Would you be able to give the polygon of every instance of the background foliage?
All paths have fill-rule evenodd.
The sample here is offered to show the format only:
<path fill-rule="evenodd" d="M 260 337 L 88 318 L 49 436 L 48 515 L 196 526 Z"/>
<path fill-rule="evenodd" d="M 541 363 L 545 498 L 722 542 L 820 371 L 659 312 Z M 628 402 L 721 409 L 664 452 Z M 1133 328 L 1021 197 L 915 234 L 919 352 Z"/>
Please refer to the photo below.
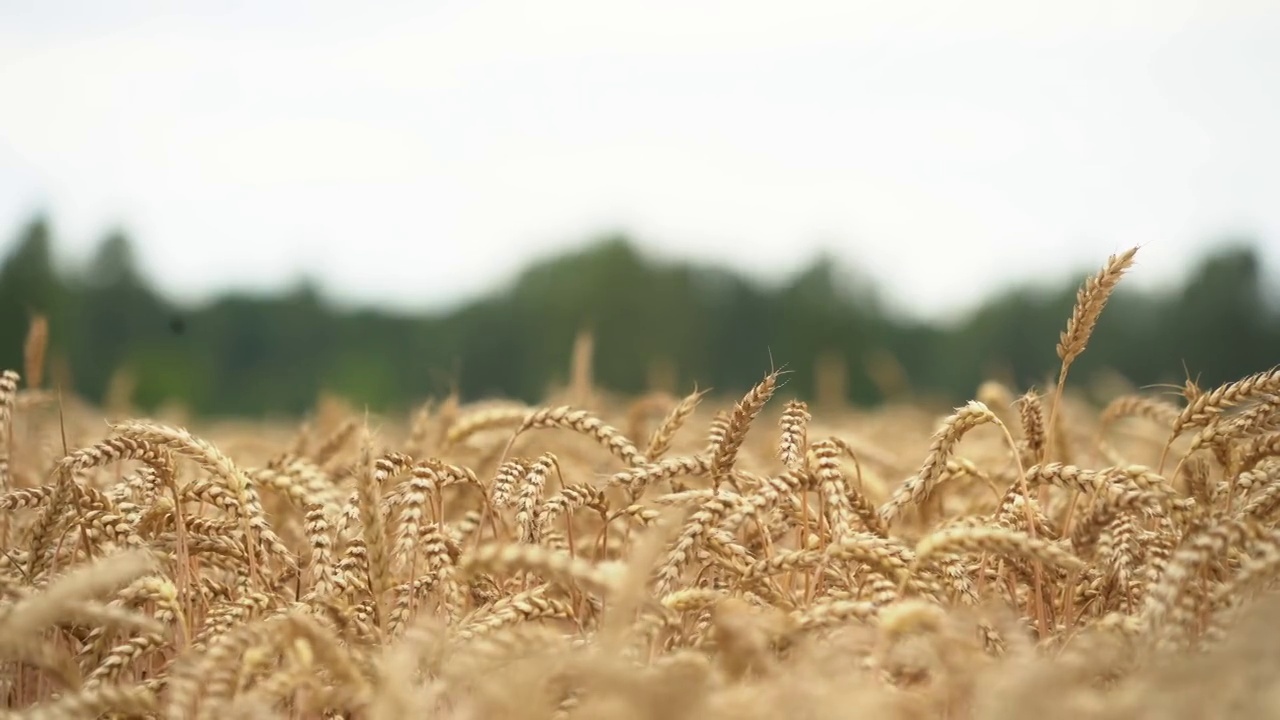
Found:
<path fill-rule="evenodd" d="M 871 281 L 821 258 L 779 286 L 762 287 L 723 269 L 653 262 L 624 237 L 604 238 L 586 249 L 532 265 L 503 290 L 447 311 L 413 316 L 369 309 L 349 310 L 328 303 L 318 287 L 305 284 L 266 297 L 231 293 L 201 307 L 178 307 L 157 293 L 138 271 L 127 236 L 112 233 L 84 267 L 61 271 L 54 263 L 52 226 L 40 216 L 23 227 L 0 265 L 0 367 L 21 368 L 23 339 L 33 312 L 49 317 L 54 379 L 93 400 L 101 400 L 114 379 L 129 377 L 139 407 L 177 400 L 198 413 L 249 415 L 302 413 L 323 389 L 378 410 L 401 410 L 456 388 L 465 399 L 498 395 L 533 401 L 566 378 L 574 338 L 581 329 L 594 332 L 596 382 L 615 391 L 636 392 L 673 382 L 672 392 L 710 386 L 719 392 L 741 393 L 776 364 L 799 370 L 790 380 L 789 393 L 811 398 L 819 361 L 842 368 L 847 399 L 869 405 L 903 389 L 955 403 L 972 396 L 979 382 L 993 376 L 1019 387 L 1042 385 L 1058 365 L 1053 349 L 1086 268 L 1051 288 L 1023 286 L 993 296 L 973 314 L 949 326 L 906 320 L 883 306 Z M 1138 385 L 1181 383 L 1190 375 L 1206 387 L 1238 378 L 1280 362 L 1278 310 L 1267 303 L 1262 268 L 1250 244 L 1236 241 L 1203 259 L 1181 287 L 1146 294 L 1120 288 L 1072 375 L 1078 381 L 1109 368 Z"/>

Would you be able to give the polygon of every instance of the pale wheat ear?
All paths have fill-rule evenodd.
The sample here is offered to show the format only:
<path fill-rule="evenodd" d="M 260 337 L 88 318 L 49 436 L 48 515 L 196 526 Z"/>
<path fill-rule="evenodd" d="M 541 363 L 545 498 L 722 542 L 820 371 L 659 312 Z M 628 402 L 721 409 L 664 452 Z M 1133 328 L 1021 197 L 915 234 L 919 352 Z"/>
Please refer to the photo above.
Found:
<path fill-rule="evenodd" d="M 595 342 L 594 334 L 591 330 L 582 329 L 575 338 L 571 355 L 570 378 L 570 394 L 572 398 L 572 402 L 581 406 L 594 404 L 594 391 L 595 393 L 593 366 Z"/>
<path fill-rule="evenodd" d="M 16 371 L 6 369 L 0 372 L 0 457 L 7 462 L 12 456 L 12 423 L 18 391 L 20 376 Z M 8 478 L 0 478 L 1 482 Z"/>
<path fill-rule="evenodd" d="M 1085 349 L 1102 312 L 1120 280 L 1133 263 L 1138 247 L 1134 247 L 1120 254 L 1111 256 L 1105 266 L 1095 275 L 1087 279 L 1077 294 L 1076 302 L 1066 328 L 1061 334 L 1056 349 L 1061 365 L 1054 391 L 1046 433 L 1051 442 L 1054 437 L 1068 371 L 1074 361 Z"/>
<path fill-rule="evenodd" d="M 376 625 L 383 629 L 386 623 L 385 596 L 390 586 L 390 561 L 384 520 L 381 507 L 382 490 L 376 478 L 373 456 L 373 441 L 367 413 L 360 431 L 359 459 L 357 467 L 357 481 L 358 503 L 363 538 L 367 554 L 367 582 L 371 593 Z"/>
<path fill-rule="evenodd" d="M 733 412 L 728 416 L 723 435 L 719 437 L 711 452 L 712 477 L 717 485 L 723 480 L 731 481 L 730 474 L 746 435 L 752 423 L 776 390 L 781 371 L 774 370 L 748 392 L 734 407 Z"/>
<path fill-rule="evenodd" d="M 781 430 L 778 452 L 778 457 L 787 468 L 794 469 L 801 467 L 808 448 L 808 425 L 811 419 L 807 403 L 796 400 L 788 402 L 779 422 Z"/>
<path fill-rule="evenodd" d="M 675 436 L 693 414 L 709 390 L 700 390 L 696 389 L 677 403 L 659 425 L 653 431 L 645 451 L 644 456 L 651 461 L 655 461 L 661 458 L 670 448 Z"/>
<path fill-rule="evenodd" d="M 1027 455 L 1027 465 L 1034 465 L 1044 462 L 1048 440 L 1044 424 L 1043 409 L 1039 395 L 1032 388 L 1017 400 L 1017 404 Z"/>
<path fill-rule="evenodd" d="M 37 314 L 32 318 L 28 331 L 24 347 L 24 373 L 26 377 L 28 388 L 36 390 L 41 388 L 44 374 L 45 362 L 49 340 L 49 330 L 47 318 L 42 314 Z"/>

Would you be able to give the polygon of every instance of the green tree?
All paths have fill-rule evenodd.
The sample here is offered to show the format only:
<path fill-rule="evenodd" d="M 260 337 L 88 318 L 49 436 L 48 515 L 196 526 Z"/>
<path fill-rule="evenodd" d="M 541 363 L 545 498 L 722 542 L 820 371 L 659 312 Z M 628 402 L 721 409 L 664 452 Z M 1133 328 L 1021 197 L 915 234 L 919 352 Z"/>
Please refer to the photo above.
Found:
<path fill-rule="evenodd" d="M 32 315 L 42 313 L 49 318 L 51 343 L 55 355 L 59 350 L 60 342 L 67 332 L 65 322 L 68 298 L 66 289 L 56 271 L 53 259 L 51 226 L 45 216 L 36 216 L 18 234 L 12 250 L 0 263 L 0 368 L 22 368 L 23 342 Z"/>
<path fill-rule="evenodd" d="M 141 345 L 169 355 L 175 342 L 167 337 L 171 330 L 171 313 L 149 288 L 136 266 L 132 243 L 122 231 L 107 234 L 88 264 L 75 281 L 76 300 L 71 319 L 75 332 L 71 344 L 71 361 L 80 391 L 94 398 L 100 398 L 111 376 L 132 358 L 137 359 L 142 352 L 137 348 Z M 143 373 L 137 368 L 133 368 L 140 384 L 139 391 L 144 396 L 158 394 L 149 384 L 159 382 L 155 373 Z M 173 380 L 165 380 L 165 388 L 184 394 Z"/>
<path fill-rule="evenodd" d="M 1214 385 L 1236 379 L 1244 372 L 1254 372 L 1280 363 L 1280 354 L 1276 351 L 1274 314 L 1268 311 L 1261 287 L 1261 265 L 1255 250 L 1233 244 L 1206 259 L 1190 278 L 1178 297 L 1172 302 L 1163 327 L 1167 337 L 1177 344 L 1169 349 L 1171 357 L 1180 359 L 1204 384 Z"/>
<path fill-rule="evenodd" d="M 950 325 L 904 321 L 880 305 L 873 282 L 821 256 L 778 287 L 763 286 L 722 267 L 655 261 L 624 236 L 604 237 L 585 248 L 533 264 L 508 287 L 448 312 L 413 315 L 340 307 L 326 301 L 317 283 L 306 280 L 275 294 L 227 294 L 199 307 L 174 308 L 153 290 L 139 269 L 130 239 L 121 231 L 108 233 L 87 265 L 74 275 L 58 272 L 49 222 L 39 215 L 23 226 L 0 264 L 0 365 L 21 367 L 23 338 L 32 312 L 49 316 L 55 355 L 69 355 L 77 391 L 99 400 L 110 376 L 123 366 L 134 371 L 141 410 L 175 399 L 199 413 L 254 415 L 306 412 L 323 389 L 375 410 L 399 411 L 457 388 L 465 399 L 502 396 L 537 402 L 551 386 L 566 381 L 573 338 L 583 328 L 594 332 L 597 382 L 619 392 L 643 391 L 651 364 L 658 360 L 677 368 L 680 387 L 699 386 L 731 399 L 757 382 L 772 365 L 789 367 L 786 395 L 810 397 L 815 359 L 833 353 L 846 359 L 849 399 L 867 404 L 881 399 L 867 367 L 890 353 L 910 379 L 913 393 L 957 404 L 971 397 L 981 380 L 996 376 L 1019 390 L 1051 380 L 1059 363 L 1054 350 L 1086 271 L 1053 286 L 1020 287 L 995 295 L 968 317 Z M 1236 243 L 1205 257 L 1182 287 L 1152 293 L 1121 284 L 1071 375 L 1073 386 L 1085 389 L 1098 370 L 1117 370 L 1137 386 L 1181 381 L 1187 371 L 1207 387 L 1276 365 L 1280 358 L 1280 318 L 1267 301 L 1262 264 L 1251 243 Z"/>

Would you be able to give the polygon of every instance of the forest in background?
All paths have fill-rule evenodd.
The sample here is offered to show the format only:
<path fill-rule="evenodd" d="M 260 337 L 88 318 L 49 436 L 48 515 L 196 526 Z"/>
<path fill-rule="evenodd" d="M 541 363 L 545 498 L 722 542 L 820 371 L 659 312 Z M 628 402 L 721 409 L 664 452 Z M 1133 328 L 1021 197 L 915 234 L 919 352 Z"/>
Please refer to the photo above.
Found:
<path fill-rule="evenodd" d="M 595 383 L 623 394 L 659 389 L 685 393 L 695 386 L 729 394 L 744 392 L 775 365 L 789 368 L 788 393 L 811 398 L 819 377 L 834 378 L 847 401 L 870 405 L 907 392 L 955 404 L 973 396 L 981 381 L 995 378 L 1020 388 L 1044 385 L 1058 367 L 1055 346 L 1083 277 L 1101 267 L 1106 258 L 1051 287 L 1020 287 L 998 292 L 961 321 L 947 324 L 907 320 L 885 308 L 871 279 L 851 277 L 822 257 L 777 287 L 764 287 L 726 269 L 651 261 L 626 237 L 605 237 L 584 249 L 532 264 L 505 288 L 447 311 L 414 315 L 371 309 L 345 309 L 327 301 L 320 287 L 304 284 L 269 295 L 229 293 L 198 307 L 180 307 L 163 297 L 139 271 L 127 236 L 116 232 L 105 238 L 92 259 L 72 271 L 55 267 L 53 225 L 41 215 L 21 227 L 0 264 L 0 368 L 22 368 L 23 341 L 34 314 L 49 320 L 51 378 L 95 403 L 126 383 L 135 406 L 143 410 L 173 401 L 198 414 L 252 416 L 302 414 L 325 392 L 377 411 L 402 411 L 457 389 L 464 400 L 499 396 L 533 402 L 566 381 L 576 336 L 585 331 L 593 337 Z M 1083 384 L 1103 370 L 1117 373 L 1135 385 L 1182 384 L 1189 376 L 1207 387 L 1280 364 L 1280 312 L 1266 302 L 1265 277 L 1253 245 L 1234 242 L 1203 258 L 1181 286 L 1158 292 L 1134 292 L 1122 283 L 1071 376 Z"/>

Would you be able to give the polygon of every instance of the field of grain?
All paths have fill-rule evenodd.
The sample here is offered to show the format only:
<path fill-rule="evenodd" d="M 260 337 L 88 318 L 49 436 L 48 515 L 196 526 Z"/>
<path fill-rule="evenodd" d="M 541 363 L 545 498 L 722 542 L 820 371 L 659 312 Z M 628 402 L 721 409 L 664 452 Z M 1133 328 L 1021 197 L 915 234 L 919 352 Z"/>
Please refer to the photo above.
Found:
<path fill-rule="evenodd" d="M 740 400 L 702 394 L 617 398 L 591 385 L 588 358 L 579 357 L 572 382 L 540 406 L 444 399 L 404 419 L 373 417 L 335 401 L 322 403 L 306 427 L 165 418 L 135 419 L 39 389 L 43 330 L 32 333 L 25 372 L 0 376 L 0 691 L 8 717 L 39 718 L 653 718 L 1255 718 L 1280 716 L 1280 608 L 1270 596 L 1280 563 L 1280 371 L 1269 370 L 1221 387 L 1123 392 L 1101 408 L 1072 391 L 1068 370 L 1135 254 L 1118 254 L 1082 287 L 1057 349 L 1063 367 L 1055 382 L 1037 390 L 986 383 L 973 401 L 953 410 L 896 404 L 865 413 L 833 402 L 809 406 L 786 395 L 787 372 L 772 372 Z"/>

